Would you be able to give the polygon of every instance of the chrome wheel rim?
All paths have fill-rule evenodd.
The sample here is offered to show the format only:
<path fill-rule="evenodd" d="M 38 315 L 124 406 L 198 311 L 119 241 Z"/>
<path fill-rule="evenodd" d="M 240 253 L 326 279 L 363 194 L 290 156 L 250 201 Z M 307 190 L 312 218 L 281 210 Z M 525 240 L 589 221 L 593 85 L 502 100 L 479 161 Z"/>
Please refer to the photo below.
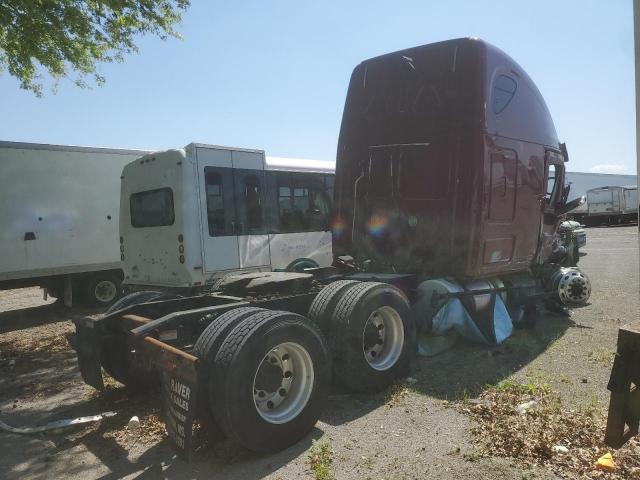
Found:
<path fill-rule="evenodd" d="M 98 282 L 94 289 L 94 294 L 95 298 L 102 302 L 107 303 L 111 301 L 116 297 L 117 293 L 116 285 L 112 281 L 106 280 Z"/>
<path fill-rule="evenodd" d="M 380 371 L 388 370 L 395 365 L 401 355 L 404 343 L 404 327 L 402 319 L 396 310 L 389 306 L 383 306 L 373 311 L 369 317 L 364 327 L 362 338 L 363 353 L 368 364 L 374 369 Z"/>
<path fill-rule="evenodd" d="M 581 272 L 575 269 L 568 269 L 562 272 L 562 276 L 558 283 L 558 294 L 562 302 L 566 304 L 580 304 L 587 301 L 591 292 L 591 287 L 589 279 Z"/>
<path fill-rule="evenodd" d="M 268 352 L 259 365 L 254 376 L 252 393 L 256 409 L 259 415 L 266 421 L 273 424 L 281 424 L 289 422 L 300 414 L 308 402 L 313 389 L 314 377 L 314 369 L 311 357 L 305 348 L 299 344 L 291 342 L 287 342 L 279 345 Z"/>

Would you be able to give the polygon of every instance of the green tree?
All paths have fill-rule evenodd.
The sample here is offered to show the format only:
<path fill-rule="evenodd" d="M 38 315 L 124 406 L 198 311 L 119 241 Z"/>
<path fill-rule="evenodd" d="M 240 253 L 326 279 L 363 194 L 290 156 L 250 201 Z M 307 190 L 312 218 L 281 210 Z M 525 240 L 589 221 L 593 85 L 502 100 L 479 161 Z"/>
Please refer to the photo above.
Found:
<path fill-rule="evenodd" d="M 0 73 L 6 71 L 19 80 L 21 88 L 32 91 L 38 96 L 42 95 L 42 78 L 46 71 L 55 82 L 75 71 L 75 84 L 81 87 L 88 87 L 87 78 L 91 78 L 99 85 L 104 84 L 104 77 L 97 72 L 97 64 L 108 62 L 121 62 L 125 55 L 137 51 L 135 41 L 140 35 L 149 34 L 156 35 L 163 39 L 180 36 L 173 28 L 181 19 L 181 14 L 189 5 L 189 0 L 0 0 Z"/>

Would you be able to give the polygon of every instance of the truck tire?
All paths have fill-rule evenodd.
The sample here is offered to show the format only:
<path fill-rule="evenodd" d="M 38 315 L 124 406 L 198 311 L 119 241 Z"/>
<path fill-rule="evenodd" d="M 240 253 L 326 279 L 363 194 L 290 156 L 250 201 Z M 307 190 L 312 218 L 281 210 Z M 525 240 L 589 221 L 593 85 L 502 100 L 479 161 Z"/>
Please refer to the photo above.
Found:
<path fill-rule="evenodd" d="M 84 299 L 88 305 L 99 307 L 107 307 L 117 300 L 122 294 L 121 281 L 116 274 L 106 272 L 94 274 L 90 276 L 84 290 Z"/>
<path fill-rule="evenodd" d="M 345 290 L 352 286 L 361 282 L 353 280 L 338 280 L 324 287 L 314 299 L 309 309 L 308 314 L 309 319 L 316 323 L 324 334 L 327 335 L 329 330 L 334 309 Z"/>
<path fill-rule="evenodd" d="M 358 285 L 352 286 L 344 293 L 336 306 L 332 319 L 330 342 L 333 353 L 334 377 L 344 386 L 352 390 L 362 392 L 376 392 L 388 387 L 398 378 L 407 373 L 411 357 L 414 353 L 416 341 L 416 329 L 407 298 L 398 288 L 388 284 L 373 282 L 365 282 Z"/>
<path fill-rule="evenodd" d="M 204 365 L 212 365 L 220 347 L 230 331 L 240 322 L 253 314 L 265 310 L 257 307 L 240 307 L 223 313 L 206 327 L 194 345 L 193 354 L 199 358 Z M 210 381 L 210 368 L 199 369 L 198 377 L 199 391 L 197 408 L 200 419 L 207 430 L 210 438 L 216 440 L 225 436 L 215 421 L 211 408 L 208 392 L 208 385 Z"/>
<path fill-rule="evenodd" d="M 215 419 L 226 435 L 252 451 L 263 453 L 276 452 L 294 444 L 311 431 L 323 410 L 330 387 L 331 371 L 331 359 L 322 333 L 317 326 L 303 317 L 294 313 L 278 311 L 264 311 L 255 313 L 235 326 L 221 345 L 212 367 L 209 385 L 209 395 L 213 414 Z"/>

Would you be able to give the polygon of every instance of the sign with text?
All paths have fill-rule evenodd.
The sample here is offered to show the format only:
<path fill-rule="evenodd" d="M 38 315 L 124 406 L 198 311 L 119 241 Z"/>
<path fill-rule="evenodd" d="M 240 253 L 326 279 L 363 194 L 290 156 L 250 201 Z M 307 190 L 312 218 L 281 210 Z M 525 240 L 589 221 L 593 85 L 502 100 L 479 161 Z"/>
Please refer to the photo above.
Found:
<path fill-rule="evenodd" d="M 163 409 L 163 415 L 170 445 L 177 455 L 189 461 L 192 448 L 193 423 L 196 412 L 197 392 L 197 379 L 196 366 L 197 358 L 183 352 L 176 353 L 171 349 L 161 349 L 161 358 Z"/>

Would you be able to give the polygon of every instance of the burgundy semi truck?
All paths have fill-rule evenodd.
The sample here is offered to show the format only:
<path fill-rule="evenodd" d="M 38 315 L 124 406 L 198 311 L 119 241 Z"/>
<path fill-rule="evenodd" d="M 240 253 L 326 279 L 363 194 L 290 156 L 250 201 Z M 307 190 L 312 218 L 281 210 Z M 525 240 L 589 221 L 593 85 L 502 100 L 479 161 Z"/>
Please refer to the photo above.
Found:
<path fill-rule="evenodd" d="M 563 180 L 568 151 L 558 140 L 551 116 L 538 89 L 523 69 L 502 51 L 478 39 L 458 39 L 413 48 L 364 61 L 353 71 L 344 110 L 337 153 L 333 235 L 334 267 L 306 269 L 303 273 L 269 272 L 227 276 L 208 294 L 181 298 L 161 292 L 137 292 L 121 299 L 101 318 L 77 320 L 78 358 L 84 381 L 103 389 L 102 368 L 125 385 L 140 386 L 158 374 L 162 380 L 165 418 L 171 444 L 186 457 L 190 451 L 193 421 L 195 417 L 210 432 L 231 437 L 247 448 L 261 452 L 277 451 L 294 443 L 313 429 L 323 407 L 332 380 L 352 390 L 370 392 L 381 390 L 406 373 L 416 347 L 416 330 L 429 328 L 438 308 L 454 297 L 462 300 L 465 310 L 485 335 L 492 320 L 497 296 L 510 311 L 539 301 L 565 306 L 585 302 L 590 294 L 589 280 L 577 269 L 560 267 L 565 253 L 554 238 L 561 215 L 573 207 Z M 455 293 L 433 290 L 431 282 L 443 277 L 457 285 Z"/>

